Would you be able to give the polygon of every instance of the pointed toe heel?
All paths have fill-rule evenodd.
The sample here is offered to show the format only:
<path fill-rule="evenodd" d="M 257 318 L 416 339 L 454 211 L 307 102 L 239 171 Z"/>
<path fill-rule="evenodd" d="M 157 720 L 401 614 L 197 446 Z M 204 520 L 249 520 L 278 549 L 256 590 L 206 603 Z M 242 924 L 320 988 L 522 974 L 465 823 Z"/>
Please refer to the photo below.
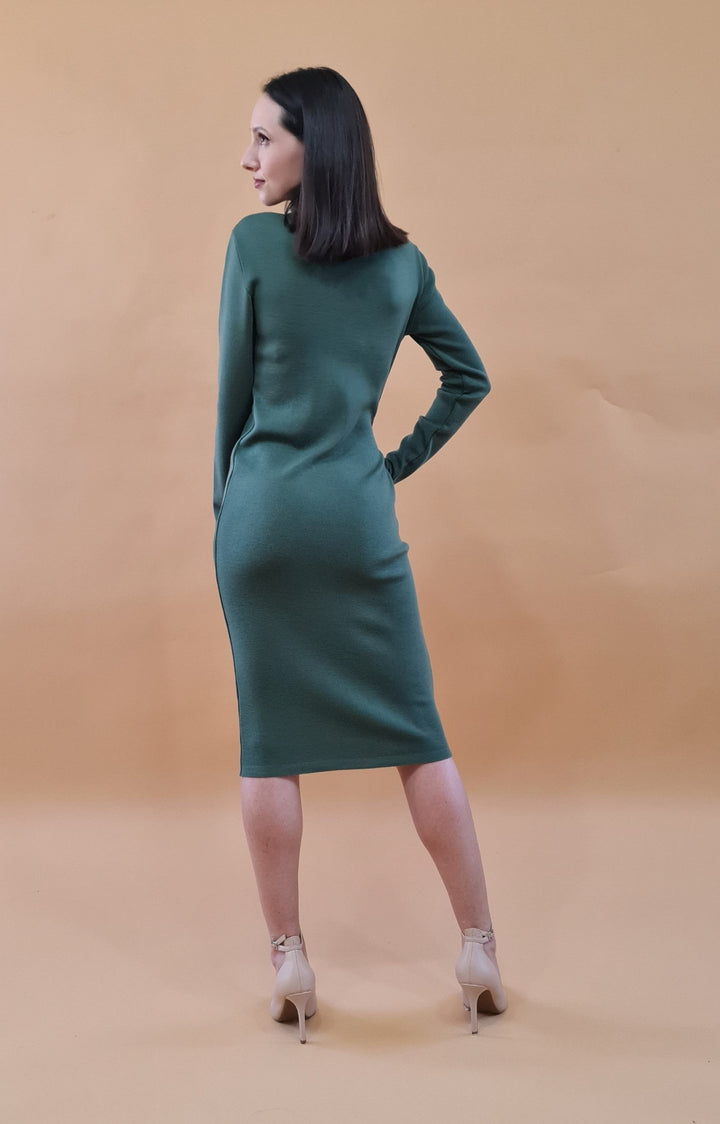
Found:
<path fill-rule="evenodd" d="M 302 949 L 302 935 L 288 937 L 284 935 L 270 942 L 273 948 L 285 953 L 285 960 L 277 972 L 273 992 L 270 1003 L 270 1012 L 273 1019 L 280 1022 L 290 1021 L 297 1016 L 300 1042 L 306 1043 L 306 1021 L 316 1013 L 317 1005 L 314 973 Z"/>
<path fill-rule="evenodd" d="M 462 991 L 464 1006 L 470 1011 L 471 1033 L 478 1034 L 478 1011 L 487 1014 L 500 1014 L 507 1008 L 507 1000 L 498 969 L 482 946 L 495 937 L 492 928 L 488 930 L 470 929 L 462 931 L 462 949 L 456 964 L 456 977 Z"/>

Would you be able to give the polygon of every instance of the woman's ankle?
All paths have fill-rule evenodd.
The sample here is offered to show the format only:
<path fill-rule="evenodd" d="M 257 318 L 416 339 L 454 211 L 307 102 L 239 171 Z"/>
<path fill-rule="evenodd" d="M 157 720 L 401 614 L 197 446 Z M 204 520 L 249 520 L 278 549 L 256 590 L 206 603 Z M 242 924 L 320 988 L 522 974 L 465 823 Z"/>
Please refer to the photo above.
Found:
<path fill-rule="evenodd" d="M 271 962 L 276 972 L 277 972 L 284 962 L 285 958 L 285 954 L 282 950 L 275 947 L 272 942 L 283 936 L 287 937 L 300 935 L 302 941 L 301 948 L 307 958 L 307 951 L 305 939 L 300 927 L 296 926 L 286 930 L 275 938 L 271 937 L 271 946 L 270 950 L 271 958 Z"/>

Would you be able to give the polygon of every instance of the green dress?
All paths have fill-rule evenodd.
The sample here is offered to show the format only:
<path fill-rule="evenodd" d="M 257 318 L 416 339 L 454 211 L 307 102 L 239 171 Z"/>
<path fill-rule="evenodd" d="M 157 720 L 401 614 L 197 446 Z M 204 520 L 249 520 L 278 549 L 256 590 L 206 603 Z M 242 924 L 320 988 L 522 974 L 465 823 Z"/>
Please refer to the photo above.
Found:
<path fill-rule="evenodd" d="M 240 776 L 257 777 L 430 762 L 451 756 L 434 698 L 431 668 L 421 625 L 407 545 L 400 536 L 395 511 L 395 485 L 420 467 L 452 436 L 491 388 L 482 361 L 464 329 L 443 301 L 425 257 L 412 242 L 339 263 L 303 263 L 293 252 L 293 237 L 278 212 L 264 212 L 244 217 L 233 229 L 226 254 L 219 313 L 219 376 L 214 465 L 214 567 L 233 657 L 240 725 Z M 371 427 L 396 352 L 405 334 L 420 344 L 441 376 L 434 402 L 395 451 L 383 457 Z"/>

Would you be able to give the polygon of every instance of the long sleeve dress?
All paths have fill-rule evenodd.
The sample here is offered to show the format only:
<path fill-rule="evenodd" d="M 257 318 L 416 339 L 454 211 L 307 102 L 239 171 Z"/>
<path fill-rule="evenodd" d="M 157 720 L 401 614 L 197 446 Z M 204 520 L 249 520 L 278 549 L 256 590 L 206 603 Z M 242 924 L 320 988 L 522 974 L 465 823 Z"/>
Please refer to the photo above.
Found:
<path fill-rule="evenodd" d="M 423 464 L 447 442 L 491 388 L 485 368 L 469 337 L 441 297 L 426 258 L 412 242 L 339 263 L 306 263 L 294 255 L 292 235 L 278 212 L 245 216 L 233 229 L 227 250 L 220 298 L 218 395 L 214 463 L 214 567 L 233 657 L 240 728 L 240 775 L 256 777 L 429 762 L 451 756 L 435 701 L 431 668 L 421 625 L 407 545 L 400 536 L 395 511 L 395 485 Z M 420 344 L 441 376 L 434 402 L 395 451 L 382 455 L 371 428 L 393 360 L 405 334 Z"/>

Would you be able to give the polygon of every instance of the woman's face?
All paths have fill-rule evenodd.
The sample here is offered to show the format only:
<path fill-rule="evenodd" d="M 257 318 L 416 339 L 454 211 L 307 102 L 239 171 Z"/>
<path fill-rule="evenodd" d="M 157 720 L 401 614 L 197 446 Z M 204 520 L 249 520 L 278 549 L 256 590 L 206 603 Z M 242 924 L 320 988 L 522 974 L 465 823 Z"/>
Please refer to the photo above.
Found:
<path fill-rule="evenodd" d="M 266 206 L 272 206 L 288 199 L 301 182 L 304 151 L 304 144 L 280 124 L 281 107 L 264 92 L 253 109 L 250 126 L 252 141 L 242 157 L 242 166 L 251 171 L 259 199 Z"/>

